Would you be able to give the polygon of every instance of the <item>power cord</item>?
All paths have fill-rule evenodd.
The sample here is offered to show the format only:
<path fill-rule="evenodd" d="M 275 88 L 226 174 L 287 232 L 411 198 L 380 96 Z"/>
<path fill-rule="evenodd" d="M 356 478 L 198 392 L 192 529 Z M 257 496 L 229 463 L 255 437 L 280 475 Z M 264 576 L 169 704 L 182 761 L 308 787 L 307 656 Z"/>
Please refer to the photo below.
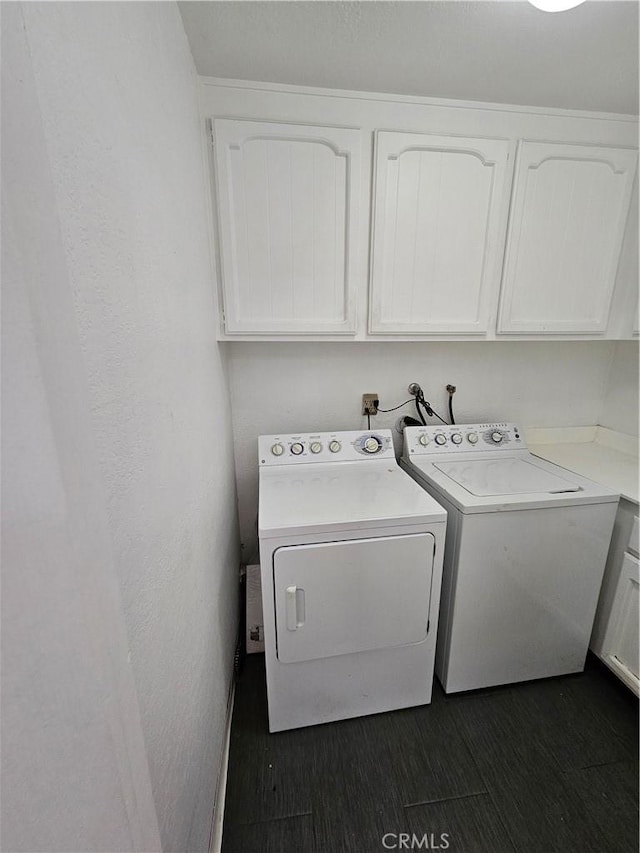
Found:
<path fill-rule="evenodd" d="M 429 402 L 425 400 L 423 391 L 420 389 L 416 391 L 415 396 L 394 407 L 387 409 L 383 409 L 376 403 L 376 412 L 389 413 L 395 411 L 411 403 L 415 403 L 416 409 L 419 419 L 419 423 L 426 426 L 426 422 L 421 407 L 422 406 L 429 417 L 437 417 L 443 424 L 447 425 L 447 422 L 434 410 Z M 370 418 L 368 414 L 368 424 L 370 429 Z M 454 423 L 453 418 L 451 423 Z"/>
<path fill-rule="evenodd" d="M 433 409 L 428 401 L 424 400 L 423 395 L 419 400 L 416 397 L 416 402 L 418 405 L 418 402 L 423 406 L 428 416 L 432 417 L 433 416 L 437 417 L 443 424 L 447 425 L 447 422 Z M 423 418 L 423 424 L 427 425 L 426 423 Z"/>
<path fill-rule="evenodd" d="M 443 424 L 447 425 L 447 422 L 434 410 L 429 402 L 425 400 L 423 390 L 417 385 L 415 397 L 416 407 L 417 410 L 423 425 L 427 425 L 419 407 L 422 406 L 429 417 L 437 417 Z"/>
<path fill-rule="evenodd" d="M 453 396 L 456 391 L 456 386 L 447 383 L 446 389 L 448 393 L 449 397 L 448 404 L 450 419 L 450 423 L 455 426 L 455 421 L 453 411 Z"/>
<path fill-rule="evenodd" d="M 413 397 L 398 405 L 389 409 L 383 409 L 378 406 L 376 406 L 377 411 L 385 413 L 393 412 L 406 405 L 413 402 L 414 398 Z"/>

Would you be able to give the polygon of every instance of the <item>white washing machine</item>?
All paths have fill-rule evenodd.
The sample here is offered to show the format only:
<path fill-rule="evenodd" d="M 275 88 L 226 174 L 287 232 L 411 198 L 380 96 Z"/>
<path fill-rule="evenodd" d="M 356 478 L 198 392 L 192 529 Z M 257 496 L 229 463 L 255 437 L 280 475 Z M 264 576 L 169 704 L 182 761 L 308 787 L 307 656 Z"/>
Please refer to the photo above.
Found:
<path fill-rule="evenodd" d="M 530 454 L 520 430 L 513 422 L 454 426 L 407 427 L 404 432 L 404 452 L 401 466 L 448 510 L 448 522 L 435 672 L 447 693 L 583 671 L 619 496 L 612 491 Z"/>
<path fill-rule="evenodd" d="M 259 436 L 259 529 L 266 667 L 270 732 L 429 703 L 431 698 L 446 523 L 446 512 L 398 467 L 389 430 L 371 431 Z"/>

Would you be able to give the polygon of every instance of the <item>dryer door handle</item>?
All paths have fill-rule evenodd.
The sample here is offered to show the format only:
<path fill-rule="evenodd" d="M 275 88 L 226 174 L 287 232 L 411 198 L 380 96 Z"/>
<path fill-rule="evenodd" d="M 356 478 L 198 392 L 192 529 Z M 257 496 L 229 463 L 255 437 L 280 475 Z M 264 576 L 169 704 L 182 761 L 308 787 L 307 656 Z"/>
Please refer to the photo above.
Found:
<path fill-rule="evenodd" d="M 305 594 L 304 589 L 294 586 L 288 586 L 285 591 L 285 601 L 286 619 L 287 629 L 291 631 L 296 630 L 304 625 L 306 615 L 305 610 Z"/>

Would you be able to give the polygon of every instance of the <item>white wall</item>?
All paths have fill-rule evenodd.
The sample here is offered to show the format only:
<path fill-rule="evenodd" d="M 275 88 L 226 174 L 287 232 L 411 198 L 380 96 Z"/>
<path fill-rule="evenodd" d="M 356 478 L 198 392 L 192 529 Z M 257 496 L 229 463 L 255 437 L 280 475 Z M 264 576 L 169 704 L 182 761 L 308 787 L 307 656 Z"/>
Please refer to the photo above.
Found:
<path fill-rule="evenodd" d="M 514 420 L 525 426 L 590 425 L 598 422 L 615 342 L 546 342 L 376 343 L 228 343 L 241 535 L 246 561 L 255 559 L 257 504 L 257 435 L 281 432 L 364 428 L 367 422 L 360 414 L 361 395 L 365 392 L 378 392 L 382 408 L 389 408 L 407 399 L 407 384 L 418 381 L 437 412 L 446 418 L 447 397 L 445 387 L 448 382 L 457 386 L 453 407 L 457 421 Z M 376 416 L 373 422 L 378 427 L 393 427 L 399 413 Z M 412 415 L 412 407 L 401 410 Z"/>
<path fill-rule="evenodd" d="M 11 228 L 6 325 L 6 371 L 21 370 L 5 388 L 3 411 L 8 420 L 5 479 L 6 551 L 3 723 L 7 726 L 3 780 L 4 846 L 8 850 L 157 850 L 157 828 L 133 832 L 122 780 L 126 761 L 136 762 L 136 749 L 126 750 L 121 768 L 117 740 L 109 736 L 109 706 L 122 713 L 114 687 L 91 675 L 96 654 L 106 656 L 120 681 L 129 654 L 136 689 L 126 701 L 139 705 L 137 756 L 150 782 L 164 851 L 207 850 L 236 632 L 237 527 L 229 408 L 224 363 L 216 340 L 204 191 L 205 185 L 195 73 L 177 7 L 168 3 L 32 3 L 3 5 L 8 45 L 26 39 L 6 82 L 14 113 L 2 109 L 11 145 L 4 175 L 16 188 L 8 199 Z M 32 127 L 40 133 L 41 147 L 31 149 Z M 107 619 L 104 586 L 113 597 Z M 40 227 L 51 241 L 39 240 Z"/>
<path fill-rule="evenodd" d="M 158 850 L 160 842 L 135 686 L 127 656 L 129 650 L 105 501 L 90 418 L 90 403 L 73 304 L 70 274 L 61 237 L 31 61 L 19 5 L 6 3 L 2 10 L 2 477 L 2 849 L 8 851 L 103 851 Z"/>
<path fill-rule="evenodd" d="M 639 435 L 638 423 L 639 417 L 638 398 L 639 376 L 639 352 L 638 341 L 619 341 L 616 345 L 606 382 L 605 393 L 599 420 L 600 424 L 615 430 L 635 436 Z"/>

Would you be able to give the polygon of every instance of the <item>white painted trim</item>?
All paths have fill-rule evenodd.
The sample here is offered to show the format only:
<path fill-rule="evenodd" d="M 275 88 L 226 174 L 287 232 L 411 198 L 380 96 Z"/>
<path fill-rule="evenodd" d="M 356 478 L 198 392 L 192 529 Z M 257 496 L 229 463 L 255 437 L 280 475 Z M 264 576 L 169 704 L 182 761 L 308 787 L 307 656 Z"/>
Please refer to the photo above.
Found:
<path fill-rule="evenodd" d="M 262 332 L 253 334 L 243 333 L 232 334 L 221 331 L 218 336 L 218 341 L 233 342 L 316 342 L 342 343 L 365 342 L 373 343 L 388 342 L 468 342 L 489 341 L 499 343 L 512 343 L 518 341 L 546 341 L 550 342 L 579 341 L 600 341 L 605 342 L 629 339 L 622 336 L 608 336 L 588 334 L 553 333 L 497 335 L 492 331 L 483 332 L 446 334 L 441 332 L 429 334 L 407 334 L 391 333 L 387 334 L 358 332 L 338 337 L 335 333 L 317 334 L 296 333 L 296 334 Z"/>
<path fill-rule="evenodd" d="M 221 277 L 219 271 L 218 230 L 217 211 L 214 199 L 214 188 L 215 172 L 213 162 L 213 140 L 211 119 L 201 122 L 201 137 L 204 186 L 204 201 L 207 224 L 207 238 L 208 242 L 211 278 L 212 307 L 215 315 L 216 337 L 219 341 L 225 333 L 224 320 L 224 304 L 220 287 Z M 198 109 L 203 113 L 202 94 L 202 88 L 197 86 Z"/>
<path fill-rule="evenodd" d="M 444 99 L 419 96 L 325 88 L 215 77 L 199 76 L 200 83 L 204 86 L 230 88 L 287 94 L 410 104 L 429 106 L 513 113 L 524 113 L 534 115 L 568 116 L 577 118 L 638 123 L 638 116 L 624 114 L 566 109 L 562 108 L 504 104 L 490 102 Z"/>
<path fill-rule="evenodd" d="M 235 677 L 231 685 L 227 708 L 227 715 L 221 760 L 216 789 L 209 853 L 221 853 L 223 832 L 223 826 L 226 795 L 226 788 L 230 749 L 230 738 L 235 696 Z"/>

